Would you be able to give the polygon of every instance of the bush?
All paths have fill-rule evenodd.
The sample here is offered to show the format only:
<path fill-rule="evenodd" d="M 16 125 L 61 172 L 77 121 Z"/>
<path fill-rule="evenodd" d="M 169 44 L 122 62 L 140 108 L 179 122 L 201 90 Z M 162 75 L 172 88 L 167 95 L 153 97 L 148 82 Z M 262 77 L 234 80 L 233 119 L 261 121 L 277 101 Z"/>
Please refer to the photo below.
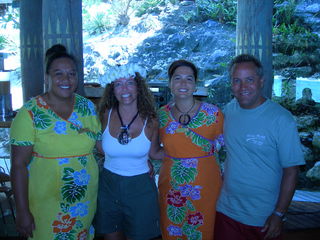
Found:
<path fill-rule="evenodd" d="M 196 0 L 196 2 L 199 14 L 204 20 L 211 19 L 218 21 L 221 23 L 227 24 L 236 25 L 237 7 L 237 1 L 231 0 Z"/>
<path fill-rule="evenodd" d="M 143 15 L 147 13 L 158 12 L 160 12 L 159 11 L 158 7 L 161 5 L 165 5 L 166 3 L 166 1 L 164 0 L 144 0 L 146 1 L 142 1 L 142 3 L 137 3 L 135 6 L 136 10 L 136 14 L 134 14 L 138 17 L 140 17 Z"/>

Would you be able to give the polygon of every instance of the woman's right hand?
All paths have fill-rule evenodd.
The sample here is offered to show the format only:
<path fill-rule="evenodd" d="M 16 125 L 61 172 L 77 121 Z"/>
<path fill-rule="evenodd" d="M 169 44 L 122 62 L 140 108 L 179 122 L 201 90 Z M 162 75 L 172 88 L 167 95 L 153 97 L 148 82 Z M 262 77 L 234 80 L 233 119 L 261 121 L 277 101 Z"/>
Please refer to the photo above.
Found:
<path fill-rule="evenodd" d="M 17 211 L 16 224 L 17 231 L 23 236 L 28 238 L 29 237 L 33 237 L 33 232 L 35 229 L 35 225 L 33 216 L 30 211 L 26 210 L 22 211 Z"/>

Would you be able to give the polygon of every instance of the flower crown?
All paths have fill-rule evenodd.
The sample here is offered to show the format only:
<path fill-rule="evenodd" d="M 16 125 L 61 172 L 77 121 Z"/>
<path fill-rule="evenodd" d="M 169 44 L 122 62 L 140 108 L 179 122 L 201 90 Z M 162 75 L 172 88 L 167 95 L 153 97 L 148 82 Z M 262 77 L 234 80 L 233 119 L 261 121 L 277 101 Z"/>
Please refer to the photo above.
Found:
<path fill-rule="evenodd" d="M 116 66 L 112 67 L 108 70 L 105 78 L 106 82 L 106 83 L 110 83 L 120 78 L 129 78 L 135 76 L 135 73 L 138 72 L 144 79 L 146 76 L 146 70 L 140 66 L 136 64 L 125 64 L 127 65 Z"/>

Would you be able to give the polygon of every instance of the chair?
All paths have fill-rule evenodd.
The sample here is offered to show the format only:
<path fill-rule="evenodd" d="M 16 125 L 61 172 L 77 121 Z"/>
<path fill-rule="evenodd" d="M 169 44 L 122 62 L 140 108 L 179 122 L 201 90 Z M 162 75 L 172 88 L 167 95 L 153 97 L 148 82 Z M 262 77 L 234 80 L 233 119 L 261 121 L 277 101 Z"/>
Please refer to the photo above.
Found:
<path fill-rule="evenodd" d="M 13 204 L 13 192 L 11 187 L 7 185 L 10 183 L 10 176 L 5 172 L 4 168 L 0 166 L 0 194 L 4 193 L 5 197 L 5 201 L 6 200 L 8 204 L 14 221 L 15 221 L 15 214 Z M 1 200 L 0 203 L 0 210 L 4 225 L 5 223 L 6 225 L 6 219 L 4 205 L 3 207 Z"/>

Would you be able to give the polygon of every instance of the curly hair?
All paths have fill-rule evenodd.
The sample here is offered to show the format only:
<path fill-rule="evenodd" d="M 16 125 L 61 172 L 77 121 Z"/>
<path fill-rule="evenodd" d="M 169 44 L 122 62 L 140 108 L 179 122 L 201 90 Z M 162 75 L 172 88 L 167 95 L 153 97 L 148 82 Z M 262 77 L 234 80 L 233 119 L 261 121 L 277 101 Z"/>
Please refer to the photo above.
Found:
<path fill-rule="evenodd" d="M 142 77 L 137 71 L 134 78 L 136 82 L 137 86 L 137 105 L 140 116 L 144 119 L 148 118 L 152 119 L 156 118 L 156 114 L 154 98 L 144 79 Z M 118 101 L 115 96 L 114 91 L 114 82 L 110 82 L 112 83 L 107 84 L 103 95 L 99 103 L 98 109 L 100 121 L 102 121 L 104 113 L 108 110 L 109 110 L 118 106 Z"/>

